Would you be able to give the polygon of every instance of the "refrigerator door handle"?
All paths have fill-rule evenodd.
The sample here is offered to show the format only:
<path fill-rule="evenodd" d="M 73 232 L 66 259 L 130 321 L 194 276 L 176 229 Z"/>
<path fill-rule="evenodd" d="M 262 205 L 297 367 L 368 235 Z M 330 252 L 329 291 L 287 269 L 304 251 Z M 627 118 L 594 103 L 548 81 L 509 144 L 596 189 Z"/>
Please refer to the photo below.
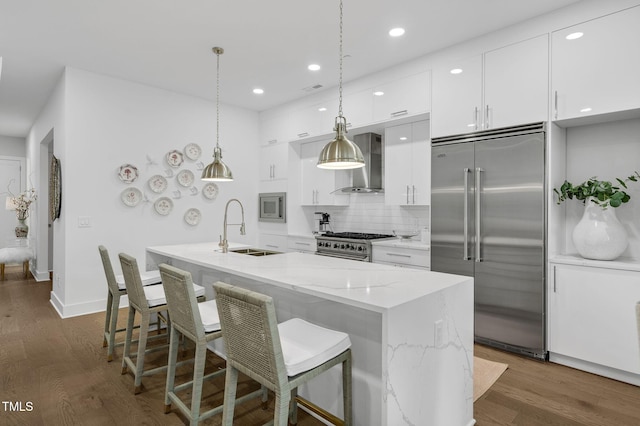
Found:
<path fill-rule="evenodd" d="M 481 249 L 481 174 L 485 170 L 481 168 L 476 168 L 475 189 L 475 203 L 476 239 L 475 243 L 476 245 L 476 255 L 475 262 L 482 262 Z"/>
<path fill-rule="evenodd" d="M 469 192 L 468 181 L 468 177 L 470 172 L 470 168 L 464 168 L 464 204 L 463 227 L 463 234 L 464 232 L 463 241 L 463 260 L 469 260 L 472 258 L 469 254 L 469 240 L 468 235 L 469 229 L 468 216 L 468 200 Z"/>

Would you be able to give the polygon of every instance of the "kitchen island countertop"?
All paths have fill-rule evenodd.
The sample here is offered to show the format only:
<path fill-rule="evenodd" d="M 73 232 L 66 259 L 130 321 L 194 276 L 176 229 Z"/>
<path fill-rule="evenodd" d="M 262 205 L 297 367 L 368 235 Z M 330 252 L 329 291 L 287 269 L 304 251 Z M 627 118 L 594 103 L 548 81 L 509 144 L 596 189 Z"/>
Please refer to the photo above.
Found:
<path fill-rule="evenodd" d="M 201 243 L 178 245 L 148 247 L 147 252 L 167 256 L 251 279 L 257 279 L 266 283 L 353 306 L 381 312 L 439 291 L 447 287 L 455 285 L 468 279 L 467 277 L 453 275 L 407 268 L 398 268 L 391 266 L 295 252 L 266 256 L 252 256 L 230 252 L 222 253 L 216 243 Z M 247 247 L 239 244 L 230 244 L 230 250 Z"/>

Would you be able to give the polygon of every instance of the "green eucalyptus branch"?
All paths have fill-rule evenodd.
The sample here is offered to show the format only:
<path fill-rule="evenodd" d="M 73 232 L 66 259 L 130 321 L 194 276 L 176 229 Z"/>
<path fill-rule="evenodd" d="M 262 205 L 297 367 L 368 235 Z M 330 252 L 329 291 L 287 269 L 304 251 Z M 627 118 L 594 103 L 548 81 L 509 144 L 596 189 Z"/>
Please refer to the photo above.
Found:
<path fill-rule="evenodd" d="M 633 175 L 624 180 L 615 178 L 619 186 L 615 186 L 610 181 L 601 181 L 594 177 L 576 186 L 566 180 L 559 189 L 554 187 L 554 191 L 558 197 L 557 204 L 561 204 L 565 200 L 574 198 L 585 203 L 588 198 L 596 204 L 605 209 L 609 206 L 616 208 L 630 200 L 630 196 L 626 191 L 628 182 L 640 182 L 640 173 L 636 170 Z"/>

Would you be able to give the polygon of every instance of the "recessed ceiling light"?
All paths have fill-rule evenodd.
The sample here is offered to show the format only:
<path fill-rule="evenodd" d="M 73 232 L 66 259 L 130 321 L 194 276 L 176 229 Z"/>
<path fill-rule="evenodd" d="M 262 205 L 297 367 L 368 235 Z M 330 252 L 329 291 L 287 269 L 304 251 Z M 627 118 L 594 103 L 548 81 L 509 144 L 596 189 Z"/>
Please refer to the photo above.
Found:
<path fill-rule="evenodd" d="M 327 108 L 325 107 L 321 107 L 317 109 L 319 110 L 317 111 L 323 112 L 327 110 Z"/>
<path fill-rule="evenodd" d="M 263 94 L 264 92 L 264 90 L 260 88 L 254 88 L 253 91 L 254 94 Z"/>
<path fill-rule="evenodd" d="M 455 68 L 455 69 L 450 70 L 450 73 L 456 75 L 454 74 L 459 74 L 463 72 L 463 70 L 459 68 Z"/>
<path fill-rule="evenodd" d="M 393 37 L 398 37 L 404 35 L 405 31 L 404 28 L 401 28 L 397 27 L 399 28 L 394 28 L 389 31 L 389 35 Z"/>
<path fill-rule="evenodd" d="M 592 108 L 588 107 L 581 109 L 580 112 L 584 113 L 592 111 Z"/>
<path fill-rule="evenodd" d="M 312 64 L 308 65 L 308 70 L 313 71 L 317 71 L 321 69 L 320 65 L 316 64 Z"/>
<path fill-rule="evenodd" d="M 573 40 L 581 38 L 584 34 L 581 32 L 576 32 L 568 35 L 566 37 L 567 40 Z"/>
<path fill-rule="evenodd" d="M 380 91 L 377 91 L 373 92 L 373 95 L 376 96 L 383 96 L 384 94 L 384 92 Z"/>
<path fill-rule="evenodd" d="M 406 138 L 408 137 L 400 137 L 399 139 L 403 141 L 408 139 Z"/>

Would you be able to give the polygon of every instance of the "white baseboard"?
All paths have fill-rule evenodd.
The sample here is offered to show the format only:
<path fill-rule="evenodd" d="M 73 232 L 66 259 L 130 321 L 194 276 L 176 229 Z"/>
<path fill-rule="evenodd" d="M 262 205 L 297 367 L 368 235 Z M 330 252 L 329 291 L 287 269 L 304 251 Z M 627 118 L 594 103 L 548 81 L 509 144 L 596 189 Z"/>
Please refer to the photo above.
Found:
<path fill-rule="evenodd" d="M 50 302 L 61 318 L 67 318 L 89 314 L 97 312 L 105 311 L 106 305 L 106 299 L 83 303 L 66 305 L 58 298 L 54 291 L 51 292 Z M 128 305 L 128 300 L 126 306 Z"/>
<path fill-rule="evenodd" d="M 549 361 L 567 366 L 594 374 L 631 384 L 636 386 L 640 386 L 640 374 L 637 374 L 597 364 L 556 353 L 550 352 L 549 355 Z"/>

